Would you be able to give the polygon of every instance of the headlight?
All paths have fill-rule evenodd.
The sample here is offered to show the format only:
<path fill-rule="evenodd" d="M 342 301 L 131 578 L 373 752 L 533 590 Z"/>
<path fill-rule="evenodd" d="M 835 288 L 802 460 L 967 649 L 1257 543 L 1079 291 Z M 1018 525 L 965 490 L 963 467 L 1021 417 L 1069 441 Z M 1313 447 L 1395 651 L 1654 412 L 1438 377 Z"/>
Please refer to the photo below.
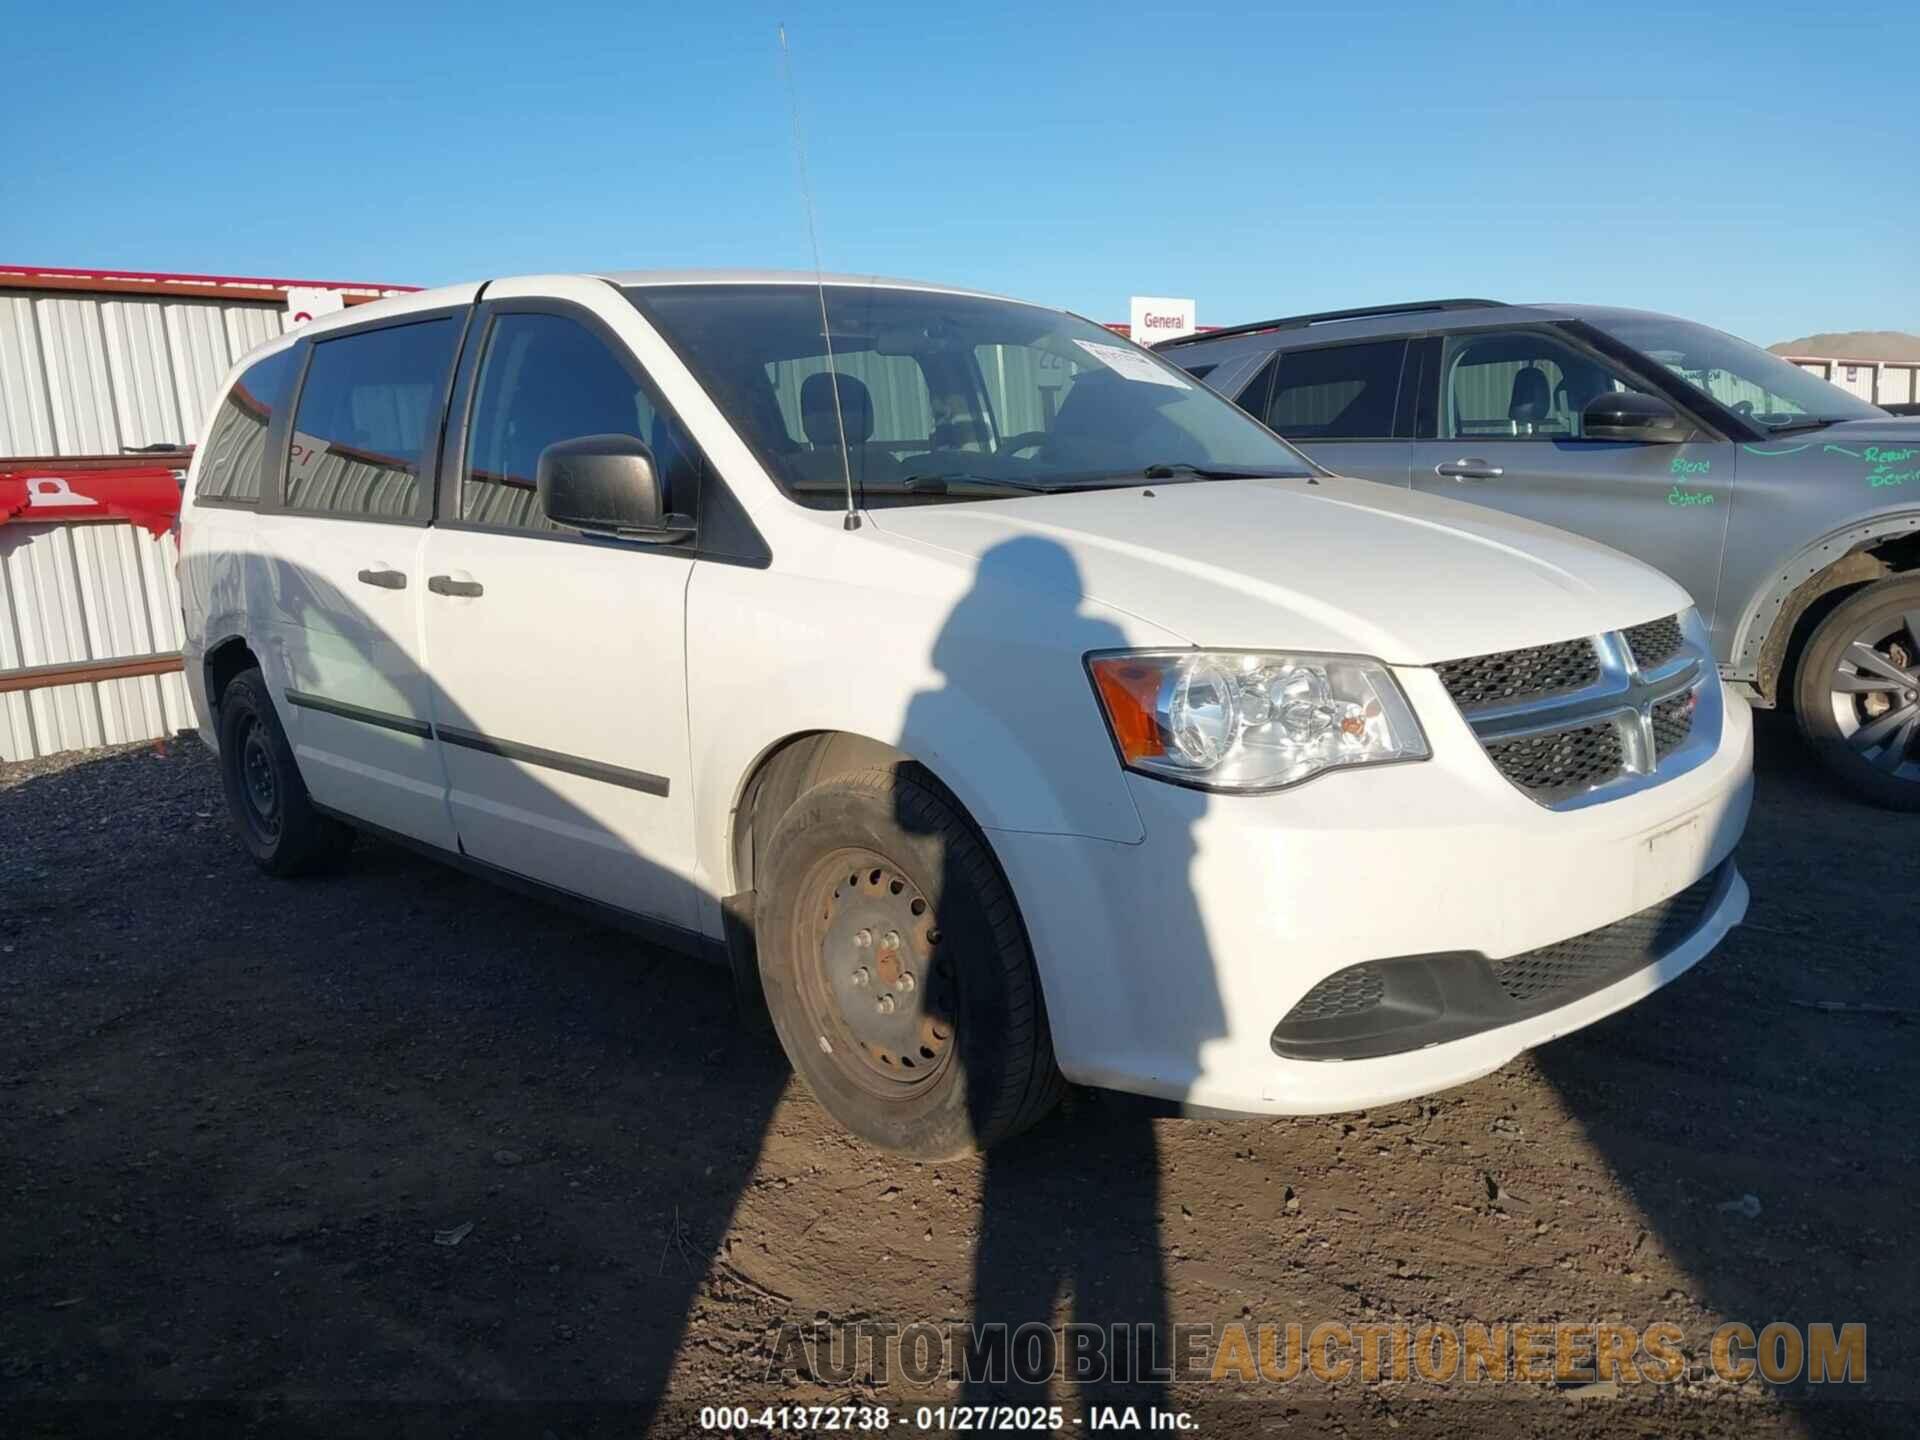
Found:
<path fill-rule="evenodd" d="M 1337 767 L 1427 758 L 1430 752 L 1416 718 L 1390 673 L 1379 663 L 1357 658 L 1190 650 L 1093 654 L 1086 663 L 1124 765 L 1139 772 L 1206 789 L 1257 791 L 1284 787 Z"/>

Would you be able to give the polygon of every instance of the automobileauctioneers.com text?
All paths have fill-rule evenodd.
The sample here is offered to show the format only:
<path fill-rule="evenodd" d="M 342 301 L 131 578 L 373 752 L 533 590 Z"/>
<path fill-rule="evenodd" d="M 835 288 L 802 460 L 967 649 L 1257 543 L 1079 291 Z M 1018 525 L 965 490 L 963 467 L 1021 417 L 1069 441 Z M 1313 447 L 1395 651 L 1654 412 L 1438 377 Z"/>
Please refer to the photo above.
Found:
<path fill-rule="evenodd" d="M 1564 1323 L 1380 1323 L 1111 1325 L 863 1323 L 783 1325 L 773 1338 L 766 1379 L 794 1376 L 817 1383 L 926 1386 L 952 1379 L 982 1390 L 1063 1382 L 1077 1387 L 1231 1382 L 1244 1384 L 1422 1382 L 1440 1386 L 1627 1384 L 1658 1384 L 1715 1377 L 1730 1384 L 1866 1384 L 1866 1325 L 1725 1322 L 1705 1337 L 1691 1337 L 1676 1324 Z"/>

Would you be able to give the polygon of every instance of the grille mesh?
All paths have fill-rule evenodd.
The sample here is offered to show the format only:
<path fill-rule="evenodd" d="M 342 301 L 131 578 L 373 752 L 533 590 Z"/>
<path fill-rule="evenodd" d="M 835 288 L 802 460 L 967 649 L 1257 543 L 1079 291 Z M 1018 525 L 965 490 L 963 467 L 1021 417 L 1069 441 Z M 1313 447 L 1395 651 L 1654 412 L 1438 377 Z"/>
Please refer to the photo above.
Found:
<path fill-rule="evenodd" d="M 1626 756 L 1619 731 L 1611 721 L 1542 735 L 1490 741 L 1483 747 L 1498 769 L 1511 782 L 1542 802 L 1569 797 L 1615 778 L 1625 768 Z"/>
<path fill-rule="evenodd" d="M 1669 899 L 1619 921 L 1567 940 L 1492 963 L 1497 978 L 1509 997 L 1520 1004 L 1535 1004 L 1565 992 L 1590 990 L 1616 976 L 1638 970 L 1669 953 L 1697 929 L 1713 897 L 1722 872 L 1718 869 Z"/>
<path fill-rule="evenodd" d="M 1664 664 L 1680 651 L 1685 641 L 1677 615 L 1667 618 L 1631 627 L 1623 631 L 1637 667 L 1643 671 L 1654 669 Z"/>
<path fill-rule="evenodd" d="M 1655 745 L 1656 759 L 1663 759 L 1687 739 L 1692 729 L 1696 707 L 1694 693 L 1690 691 L 1657 703 L 1652 709 L 1651 716 Z"/>
<path fill-rule="evenodd" d="M 1443 662 L 1434 667 L 1458 707 L 1466 710 L 1578 689 L 1598 681 L 1599 663 L 1592 641 L 1582 639 Z"/>
<path fill-rule="evenodd" d="M 1286 1015 L 1287 1023 L 1331 1020 L 1361 1013 L 1374 1007 L 1384 998 L 1384 983 L 1380 975 L 1367 964 L 1359 964 L 1329 975 L 1313 987 Z"/>

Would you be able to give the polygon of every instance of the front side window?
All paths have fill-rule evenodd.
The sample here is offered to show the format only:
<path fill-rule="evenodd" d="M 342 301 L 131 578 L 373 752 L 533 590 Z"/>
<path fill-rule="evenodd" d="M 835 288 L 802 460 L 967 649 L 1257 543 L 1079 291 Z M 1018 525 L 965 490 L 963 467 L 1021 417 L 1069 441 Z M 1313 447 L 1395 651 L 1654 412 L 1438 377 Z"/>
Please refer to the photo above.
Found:
<path fill-rule="evenodd" d="M 672 344 L 788 495 L 805 506 L 843 506 L 849 475 L 864 505 L 943 503 L 1136 483 L 1147 477 L 1169 481 L 1312 473 L 1305 460 L 1229 403 L 1175 367 L 1088 321 L 1047 309 L 983 297 L 830 282 L 826 290 L 832 357 L 815 288 L 789 285 L 701 285 L 635 288 L 628 296 Z"/>
<path fill-rule="evenodd" d="M 1594 399 L 1610 390 L 1630 388 L 1617 372 L 1568 343 L 1546 332 L 1526 330 L 1447 336 L 1441 367 L 1440 433 L 1443 437 L 1464 439 L 1565 440 L 1581 438 L 1584 407 Z"/>
<path fill-rule="evenodd" d="M 265 442 L 274 409 L 284 403 L 294 368 L 295 350 L 291 346 L 248 367 L 223 398 L 203 444 L 195 500 L 211 499 L 254 505 L 260 500 Z"/>
<path fill-rule="evenodd" d="M 1659 315 L 1624 315 L 1610 318 L 1589 317 L 1589 323 L 1619 341 L 1639 351 L 1696 390 L 1764 428 L 1774 430 L 1810 428 L 1830 422 L 1885 417 L 1885 412 L 1766 350 L 1706 326 Z"/>
<path fill-rule="evenodd" d="M 661 408 L 601 339 L 576 320 L 552 314 L 507 312 L 496 317 L 489 332 L 473 408 L 460 493 L 459 518 L 470 524 L 529 531 L 576 533 L 545 516 L 536 486 L 539 454 L 551 444 L 598 435 L 625 435 L 651 447 L 666 510 L 694 514 L 698 469 L 697 453 L 676 420 Z"/>
<path fill-rule="evenodd" d="M 289 462 L 286 503 L 289 508 L 348 517 L 401 519 L 418 517 L 427 487 L 421 483 L 458 330 L 453 318 L 440 318 L 316 341 L 300 396 Z"/>
<path fill-rule="evenodd" d="M 1278 357 L 1274 384 L 1265 415 L 1267 426 L 1288 438 L 1302 440 L 1385 440 L 1393 438 L 1397 400 L 1407 343 L 1403 339 L 1285 352 Z"/>

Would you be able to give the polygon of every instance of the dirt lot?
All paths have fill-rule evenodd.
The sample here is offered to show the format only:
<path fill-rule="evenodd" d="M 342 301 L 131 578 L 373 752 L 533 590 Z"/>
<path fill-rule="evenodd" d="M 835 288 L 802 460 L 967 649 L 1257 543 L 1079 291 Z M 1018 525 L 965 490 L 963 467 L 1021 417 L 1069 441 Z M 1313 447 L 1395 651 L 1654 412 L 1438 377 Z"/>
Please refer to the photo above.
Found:
<path fill-rule="evenodd" d="M 1756 896 L 1748 925 L 1704 966 L 1639 1007 L 1463 1090 L 1363 1115 L 1282 1122 L 1185 1121 L 1091 1094 L 987 1163 L 895 1163 L 845 1138 L 793 1084 L 773 1045 L 736 1027 L 726 977 L 380 844 L 363 844 L 344 876 L 292 884 L 259 877 L 230 838 L 212 761 L 191 739 L 0 769 L 0 1432 L 639 1434 L 694 1431 L 702 1405 L 839 1401 L 949 1404 L 977 1393 L 904 1377 L 770 1368 L 782 1322 L 1466 1323 L 1674 1322 L 1696 1362 L 1721 1320 L 1866 1323 L 1865 1387 L 1733 1385 L 1715 1378 L 1580 1389 L 1379 1381 L 1141 1385 L 1064 1393 L 1070 1434 L 1082 1404 L 1141 1398 L 1193 1410 L 1203 1433 L 1903 1433 L 1920 1423 L 1920 1263 L 1916 1263 L 1915 822 L 1830 798 L 1777 725 L 1765 727 L 1759 804 L 1742 860 Z M 1908 1008 L 1907 1016 L 1818 1011 L 1815 1000 Z"/>

